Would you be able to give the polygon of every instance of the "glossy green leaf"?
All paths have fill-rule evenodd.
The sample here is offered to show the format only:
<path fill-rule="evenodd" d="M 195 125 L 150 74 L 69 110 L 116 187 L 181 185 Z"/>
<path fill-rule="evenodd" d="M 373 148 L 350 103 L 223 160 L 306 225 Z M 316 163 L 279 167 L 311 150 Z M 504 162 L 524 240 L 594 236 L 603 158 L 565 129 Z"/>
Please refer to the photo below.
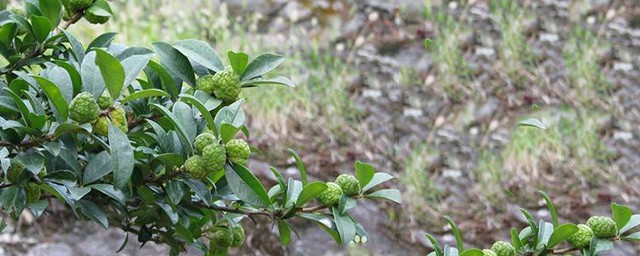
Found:
<path fill-rule="evenodd" d="M 47 38 L 48 37 L 50 32 L 51 32 L 52 26 L 51 22 L 46 17 L 38 16 L 31 16 L 30 18 L 31 20 L 33 35 L 36 40 L 40 42 L 44 42 Z"/>
<path fill-rule="evenodd" d="M 121 64 L 124 69 L 125 74 L 124 87 L 134 82 L 147 65 L 151 59 L 151 55 L 135 55 L 121 61 Z"/>
<path fill-rule="evenodd" d="M 556 227 L 558 227 L 559 224 L 557 212 L 554 205 L 552 201 L 546 192 L 542 191 L 539 191 L 539 194 L 542 196 L 546 203 L 548 209 L 552 218 L 552 224 Z"/>
<path fill-rule="evenodd" d="M 82 63 L 85 56 L 85 51 L 83 46 L 81 42 L 72 34 L 66 30 L 62 30 L 62 31 L 71 45 L 71 52 L 74 56 L 76 59 L 77 63 Z"/>
<path fill-rule="evenodd" d="M 104 83 L 112 98 L 117 99 L 121 94 L 125 79 L 125 71 L 122 65 L 119 60 L 107 52 L 101 49 L 96 49 L 95 51 L 97 54 L 95 62 L 98 66 L 103 78 Z"/>
<path fill-rule="evenodd" d="M 613 218 L 616 224 L 616 226 L 617 230 L 621 230 L 629 221 L 631 219 L 632 213 L 630 208 L 626 206 L 617 204 L 616 203 L 612 203 L 611 208 L 612 208 Z"/>
<path fill-rule="evenodd" d="M 77 203 L 80 207 L 81 211 L 81 213 L 102 226 L 104 229 L 108 229 L 109 224 L 108 219 L 106 215 L 102 209 L 99 206 L 92 202 L 87 200 L 82 200 L 77 202 Z"/>
<path fill-rule="evenodd" d="M 103 151 L 91 158 L 88 163 L 85 169 L 83 177 L 83 184 L 89 184 L 100 179 L 113 171 L 111 163 L 111 157 L 107 151 Z"/>
<path fill-rule="evenodd" d="M 125 134 L 113 124 L 109 124 L 108 130 L 109 146 L 114 177 L 114 186 L 120 188 L 124 187 L 129 181 L 133 172 L 134 162 L 133 149 L 126 134 Z"/>
<path fill-rule="evenodd" d="M 345 243 L 352 241 L 356 234 L 356 228 L 355 223 L 351 217 L 347 214 L 341 214 L 337 207 L 333 207 L 332 212 L 337 230 L 340 235 L 342 242 Z"/>
<path fill-rule="evenodd" d="M 243 52 L 239 52 L 237 53 L 233 51 L 229 51 L 228 54 L 228 58 L 233 70 L 237 74 L 241 76 L 243 75 L 247 67 L 249 56 Z"/>
<path fill-rule="evenodd" d="M 282 85 L 290 87 L 296 87 L 296 85 L 290 79 L 283 76 L 276 76 L 278 77 L 270 78 L 258 79 L 243 81 L 241 84 L 242 87 L 256 87 L 262 85 Z"/>
<path fill-rule="evenodd" d="M 516 250 L 520 250 L 523 246 L 522 242 L 519 237 L 518 232 L 516 228 L 511 228 L 510 232 L 511 236 L 512 244 L 516 249 Z"/>
<path fill-rule="evenodd" d="M 148 77 L 152 77 L 152 74 L 156 75 L 159 79 L 161 86 L 165 91 L 171 95 L 172 99 L 176 99 L 180 92 L 180 87 L 178 87 L 168 72 L 164 67 L 157 63 L 153 61 L 149 61 L 148 65 L 148 69 L 145 71 Z"/>
<path fill-rule="evenodd" d="M 155 51 L 160 59 L 161 63 L 172 73 L 184 81 L 191 86 L 194 87 L 196 86 L 195 81 L 195 77 L 193 69 L 188 59 L 181 53 L 177 50 L 173 48 L 170 44 L 159 42 L 157 42 L 152 44 Z"/>
<path fill-rule="evenodd" d="M 426 233 L 425 234 L 425 235 L 429 241 L 430 241 L 435 253 L 436 253 L 437 256 L 441 256 L 444 255 L 442 248 L 435 238 L 430 234 Z"/>
<path fill-rule="evenodd" d="M 163 91 L 159 89 L 145 89 L 147 90 L 143 90 L 137 91 L 131 94 L 122 100 L 121 103 L 124 104 L 134 100 L 152 97 L 170 97 L 170 95 L 164 91 Z"/>
<path fill-rule="evenodd" d="M 321 182 L 312 182 L 305 185 L 297 199 L 296 204 L 296 205 L 301 206 L 308 202 L 314 198 L 325 190 L 326 190 L 327 186 L 325 183 Z"/>
<path fill-rule="evenodd" d="M 264 187 L 254 174 L 252 174 L 248 169 L 241 165 L 236 164 L 232 166 L 228 165 L 225 168 L 227 181 L 232 191 L 243 201 L 251 205 L 258 206 L 267 206 L 271 204 L 270 199 Z"/>
<path fill-rule="evenodd" d="M 554 231 L 554 227 L 553 224 L 540 220 L 540 222 L 538 226 L 538 230 L 537 243 L 536 249 L 540 249 L 545 248 L 548 243 L 549 240 Z"/>
<path fill-rule="evenodd" d="M 273 70 L 285 61 L 286 57 L 278 54 L 267 53 L 261 55 L 257 57 L 249 63 L 241 78 L 242 81 L 249 80 L 254 78 L 259 77 Z"/>
<path fill-rule="evenodd" d="M 53 105 L 55 113 L 59 121 L 63 122 L 67 120 L 68 116 L 69 109 L 68 108 L 69 104 L 65 99 L 62 94 L 59 87 L 52 82 L 44 78 L 36 76 L 35 78 L 39 84 L 46 96 L 49 101 Z"/>
<path fill-rule="evenodd" d="M 102 34 L 93 40 L 88 46 L 86 52 L 92 51 L 95 48 L 108 48 L 111 44 L 117 34 L 117 33 L 112 32 L 109 32 Z"/>
<path fill-rule="evenodd" d="M 283 246 L 287 246 L 291 241 L 291 228 L 288 223 L 287 223 L 283 220 L 278 220 L 277 224 L 279 236 L 280 236 L 280 242 Z"/>
<path fill-rule="evenodd" d="M 369 164 L 360 162 L 361 161 L 356 161 L 355 166 L 356 176 L 360 184 L 360 188 L 365 188 L 373 178 L 375 174 L 375 170 L 373 166 Z"/>
<path fill-rule="evenodd" d="M 185 102 L 196 108 L 200 113 L 202 117 L 206 122 L 209 129 L 213 131 L 216 129 L 215 123 L 213 118 L 209 112 L 209 111 L 201 101 L 194 97 L 190 95 L 186 94 L 182 94 L 179 96 L 181 101 Z"/>
<path fill-rule="evenodd" d="M 378 172 L 376 173 L 375 173 L 372 179 L 362 188 L 362 193 L 366 192 L 374 187 L 387 181 L 393 179 L 393 176 L 383 172 Z"/>
<path fill-rule="evenodd" d="M 306 186 L 306 185 L 308 182 L 307 172 L 303 162 L 297 152 L 293 149 L 288 149 L 288 150 L 290 154 L 294 159 L 296 163 L 296 165 L 301 177 L 302 184 Z"/>
<path fill-rule="evenodd" d="M 370 198 L 379 199 L 383 199 L 388 200 L 401 204 L 401 197 L 400 192 L 396 189 L 382 189 L 366 195 L 366 197 Z"/>
<path fill-rule="evenodd" d="M 458 250 L 460 251 L 464 251 L 464 247 L 462 237 L 460 232 L 452 218 L 448 216 L 444 216 L 444 217 L 447 221 L 449 224 L 451 228 L 453 233 L 456 240 L 456 245 Z"/>
<path fill-rule="evenodd" d="M 289 177 L 287 188 L 287 192 L 286 196 L 285 207 L 290 207 L 294 205 L 297 201 L 303 189 L 303 186 L 301 182 L 293 179 Z"/>
<path fill-rule="evenodd" d="M 640 215 L 636 214 L 632 215 L 626 225 L 619 229 L 619 234 L 623 234 L 628 231 L 640 225 Z"/>
<path fill-rule="evenodd" d="M 189 59 L 213 71 L 218 72 L 224 70 L 224 66 L 219 56 L 216 52 L 208 43 L 197 40 L 189 39 L 180 41 L 174 44 L 174 48 L 179 51 Z"/>
<path fill-rule="evenodd" d="M 203 202 L 207 205 L 210 205 L 212 201 L 212 197 L 211 192 L 206 185 L 202 182 L 198 180 L 185 179 L 183 182 L 185 184 L 195 192 L 197 196 L 201 198 Z"/>
<path fill-rule="evenodd" d="M 93 185 L 89 185 L 89 187 L 98 191 L 110 197 L 118 202 L 123 206 L 126 202 L 126 197 L 122 191 L 114 187 L 113 185 L 109 184 L 91 184 Z"/>
<path fill-rule="evenodd" d="M 151 104 L 154 108 L 159 110 L 174 126 L 181 141 L 183 145 L 183 149 L 187 151 L 188 154 L 191 154 L 193 151 L 193 140 L 190 139 L 186 130 L 183 126 L 181 122 L 175 117 L 173 113 L 164 107 L 158 104 Z"/>
<path fill-rule="evenodd" d="M 350 210 L 356 207 L 357 206 L 357 202 L 356 199 L 343 195 L 340 199 L 338 204 L 338 208 L 341 214 L 345 214 Z"/>
<path fill-rule="evenodd" d="M 62 5 L 59 0 L 40 0 L 38 1 L 39 5 L 39 9 L 44 17 L 46 17 L 51 23 L 51 27 L 57 27 L 60 22 L 61 18 Z"/>
<path fill-rule="evenodd" d="M 97 55 L 95 51 L 87 54 L 84 58 L 81 68 L 81 76 L 82 80 L 83 90 L 92 94 L 97 101 L 106 88 L 105 82 L 102 77 L 100 69 L 96 63 Z"/>
<path fill-rule="evenodd" d="M 547 243 L 547 248 L 553 248 L 569 238 L 573 234 L 578 231 L 578 227 L 574 224 L 566 223 L 568 224 L 563 224 L 555 228 L 549 239 Z"/>

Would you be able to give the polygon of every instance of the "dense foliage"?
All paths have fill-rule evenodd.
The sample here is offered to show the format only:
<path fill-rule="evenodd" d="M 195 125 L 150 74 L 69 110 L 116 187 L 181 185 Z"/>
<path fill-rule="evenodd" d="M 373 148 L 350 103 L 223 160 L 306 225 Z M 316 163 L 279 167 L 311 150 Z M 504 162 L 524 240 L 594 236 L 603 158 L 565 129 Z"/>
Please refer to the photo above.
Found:
<path fill-rule="evenodd" d="M 185 40 L 172 44 L 156 42 L 152 48 L 130 47 L 112 43 L 117 33 L 106 33 L 96 38 L 86 47 L 66 29 L 83 18 L 93 24 L 104 24 L 113 15 L 109 3 L 103 0 L 27 0 L 24 7 L 0 11 L 0 53 L 3 57 L 0 82 L 0 205 L 6 215 L 16 218 L 26 209 L 37 217 L 47 213 L 51 200 L 60 200 L 80 218 L 93 221 L 105 228 L 115 226 L 135 235 L 142 244 L 150 241 L 170 245 L 172 254 L 183 252 L 190 246 L 210 255 L 224 255 L 229 247 L 241 247 L 246 236 L 240 220 L 262 216 L 276 224 L 283 246 L 290 242 L 293 229 L 288 220 L 301 218 L 317 223 L 339 243 L 347 243 L 368 236 L 349 212 L 362 199 L 385 199 L 400 203 L 399 191 L 392 189 L 376 189 L 379 185 L 393 178 L 388 174 L 375 171 L 371 165 L 359 162 L 355 163 L 355 175 L 343 174 L 333 182 L 309 181 L 305 168 L 296 152 L 290 151 L 299 169 L 300 179 L 284 178 L 276 168 L 271 169 L 278 182 L 268 190 L 246 166 L 251 154 L 257 152 L 243 139 L 250 136 L 242 109 L 241 91 L 246 88 L 269 85 L 293 86 L 293 82 L 283 76 L 266 76 L 284 62 L 285 57 L 277 54 L 263 54 L 251 59 L 246 53 L 229 51 L 227 67 L 209 44 L 196 40 Z"/>

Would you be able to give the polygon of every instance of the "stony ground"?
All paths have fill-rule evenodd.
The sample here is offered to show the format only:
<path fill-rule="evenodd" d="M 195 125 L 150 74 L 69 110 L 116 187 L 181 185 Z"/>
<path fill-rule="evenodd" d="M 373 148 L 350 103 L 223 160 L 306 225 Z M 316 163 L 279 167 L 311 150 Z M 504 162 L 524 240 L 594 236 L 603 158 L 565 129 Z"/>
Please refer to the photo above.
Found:
<path fill-rule="evenodd" d="M 453 238 L 444 227 L 443 214 L 453 215 L 472 246 L 485 246 L 494 240 L 507 238 L 506 232 L 496 232 L 507 225 L 521 227 L 526 224 L 519 214 L 519 207 L 528 207 L 537 218 L 549 216 L 538 201 L 526 204 L 530 192 L 542 188 L 550 192 L 566 221 L 579 221 L 591 214 L 606 214 L 611 201 L 637 205 L 640 185 L 640 74 L 638 70 L 640 63 L 640 28 L 636 17 L 640 10 L 639 4 L 632 0 L 624 1 L 592 0 L 589 9 L 574 15 L 570 1 L 556 0 L 517 1 L 535 10 L 524 25 L 526 43 L 536 57 L 535 68 L 515 75 L 521 80 L 511 79 L 503 62 L 499 61 L 501 28 L 490 11 L 488 1 L 473 1 L 465 8 L 448 3 L 438 7 L 462 22 L 465 28 L 459 48 L 469 68 L 471 79 L 454 82 L 455 93 L 443 89 L 448 78 L 440 73 L 432 52 L 425 51 L 422 40 L 429 38 L 437 39 L 439 23 L 422 18 L 422 1 L 316 1 L 317 8 L 332 8 L 342 25 L 340 33 L 330 40 L 331 51 L 348 42 L 357 42 L 353 51 L 336 51 L 335 56 L 347 60 L 359 70 L 345 86 L 359 113 L 357 122 L 351 127 L 345 127 L 346 138 L 337 140 L 316 125 L 289 121 L 294 131 L 254 139 L 253 143 L 265 146 L 296 133 L 305 134 L 293 143 L 318 178 L 335 175 L 340 170 L 347 170 L 356 158 L 372 162 L 381 170 L 403 176 L 408 159 L 419 145 L 428 145 L 429 153 L 421 156 L 429 167 L 425 169 L 438 192 L 436 198 L 418 207 L 404 207 L 366 203 L 355 214 L 371 235 L 371 243 L 360 247 L 333 246 L 330 237 L 315 227 L 300 223 L 296 225 L 302 237 L 286 249 L 275 246 L 277 239 L 271 225 L 262 225 L 249 232 L 246 249 L 231 253 L 241 255 L 339 255 L 343 254 L 404 255 L 425 255 L 430 249 L 423 232 L 429 231 L 445 242 L 451 243 Z M 498 195 L 500 203 L 478 200 L 481 188 L 475 183 L 480 179 L 474 171 L 479 168 L 483 154 L 498 154 L 508 146 L 517 120 L 530 113 L 532 104 L 540 105 L 552 116 L 567 109 L 586 109 L 598 114 L 596 132 L 610 154 L 604 167 L 594 171 L 604 182 L 594 182 L 575 176 L 571 169 L 575 165 L 563 160 L 562 166 L 543 169 L 539 179 L 517 177 L 503 181 L 500 185 L 515 193 L 525 194 L 514 198 Z M 0 235 L 1 255 L 111 255 L 126 236 L 118 230 L 102 231 L 95 227 L 77 223 L 70 215 L 67 221 L 54 217 L 39 221 L 41 228 L 18 224 L 16 233 Z M 601 50 L 597 52 L 598 68 L 611 86 L 607 92 L 586 102 L 577 101 L 562 54 L 570 39 L 569 24 L 577 22 L 605 40 Z M 314 28 L 310 17 L 318 14 L 301 3 L 288 1 L 257 1 L 239 12 L 264 11 L 276 27 L 278 18 L 291 20 L 299 28 Z M 161 246 L 147 245 L 139 249 L 133 237 L 122 255 L 164 255 L 168 251 Z M 267 165 L 255 160 L 250 166 L 269 180 Z M 636 253 L 633 246 L 624 245 L 609 255 L 632 255 Z M 401 71 L 409 69 L 418 79 L 408 80 L 400 78 Z M 411 193 L 404 183 L 398 182 L 405 194 Z M 585 209 L 579 214 L 573 214 L 571 209 Z M 89 230 L 90 236 L 80 235 Z"/>

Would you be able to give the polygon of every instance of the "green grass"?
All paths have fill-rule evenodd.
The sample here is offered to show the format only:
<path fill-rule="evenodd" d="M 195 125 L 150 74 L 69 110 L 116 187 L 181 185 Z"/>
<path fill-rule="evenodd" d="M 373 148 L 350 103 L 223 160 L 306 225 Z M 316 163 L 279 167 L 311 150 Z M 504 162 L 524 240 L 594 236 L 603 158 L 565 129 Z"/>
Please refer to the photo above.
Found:
<path fill-rule="evenodd" d="M 418 216 L 426 213 L 434 216 L 430 217 L 438 218 L 435 209 L 439 209 L 439 197 L 443 194 L 431 178 L 433 174 L 429 172 L 432 164 L 429 159 L 439 154 L 438 150 L 430 149 L 428 145 L 419 145 L 413 149 L 411 154 L 406 161 L 404 172 L 399 176 L 400 182 L 403 186 L 404 193 L 403 198 L 410 212 Z M 421 221 L 429 222 L 429 219 L 422 216 Z"/>
<path fill-rule="evenodd" d="M 606 42 L 597 36 L 576 24 L 571 33 L 569 41 L 564 50 L 564 59 L 568 73 L 568 77 L 572 91 L 576 94 L 575 97 L 580 103 L 587 104 L 600 97 L 607 92 L 611 85 L 606 80 L 599 67 L 599 62 L 598 50 L 610 48 Z"/>

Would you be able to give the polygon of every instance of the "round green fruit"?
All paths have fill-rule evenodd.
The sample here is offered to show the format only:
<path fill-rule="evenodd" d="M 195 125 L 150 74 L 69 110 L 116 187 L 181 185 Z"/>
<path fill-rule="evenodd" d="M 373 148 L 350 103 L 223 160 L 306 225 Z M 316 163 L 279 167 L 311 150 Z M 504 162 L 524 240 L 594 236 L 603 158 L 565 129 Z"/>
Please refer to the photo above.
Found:
<path fill-rule="evenodd" d="M 114 100 L 113 99 L 107 91 L 104 91 L 100 97 L 99 98 L 97 103 L 100 108 L 100 109 L 104 110 L 110 107 L 114 104 Z"/>
<path fill-rule="evenodd" d="M 327 184 L 326 182 L 327 188 L 327 189 L 318 195 L 317 198 L 319 202 L 328 207 L 330 207 L 338 204 L 340 199 L 343 194 L 343 192 L 339 185 L 333 182 L 328 182 Z"/>
<path fill-rule="evenodd" d="M 497 254 L 493 251 L 489 249 L 485 249 L 483 250 L 482 251 L 484 256 L 497 256 Z"/>
<path fill-rule="evenodd" d="M 196 89 L 204 92 L 208 94 L 213 95 L 215 90 L 214 75 L 209 74 L 198 78 L 196 81 Z"/>
<path fill-rule="evenodd" d="M 615 222 L 612 218 L 608 217 L 600 216 L 593 216 L 587 220 L 586 225 L 590 227 L 596 237 L 601 238 L 610 238 L 616 235 L 617 231 Z"/>
<path fill-rule="evenodd" d="M 196 137 L 194 141 L 194 145 L 196 152 L 196 153 L 200 154 L 203 150 L 204 148 L 217 142 L 216 136 L 210 133 L 202 133 Z"/>
<path fill-rule="evenodd" d="M 108 129 L 110 122 L 109 118 L 106 116 L 101 116 L 93 125 L 93 130 L 94 134 L 104 136 L 108 136 Z"/>
<path fill-rule="evenodd" d="M 516 256 L 516 249 L 510 243 L 502 241 L 498 241 L 493 244 L 491 248 L 491 251 L 496 252 L 494 253 L 498 256 Z"/>
<path fill-rule="evenodd" d="M 215 85 L 214 93 L 217 98 L 225 102 L 231 102 L 235 101 L 238 97 L 240 93 L 241 89 L 240 82 L 240 78 L 232 69 L 228 69 L 217 73 L 213 76 L 213 81 Z"/>
<path fill-rule="evenodd" d="M 590 246 L 589 245 L 591 241 L 594 236 L 594 232 L 592 230 L 589 226 L 583 224 L 579 224 L 578 227 L 578 231 L 571 236 L 567 239 L 570 244 L 579 249 L 586 248 L 584 247 Z"/>
<path fill-rule="evenodd" d="M 110 113 L 111 119 L 115 126 L 119 129 L 124 133 L 128 133 L 128 127 L 126 114 L 125 110 L 119 107 L 115 107 Z"/>
<path fill-rule="evenodd" d="M 72 12 L 76 12 L 82 10 L 84 10 L 88 8 L 93 4 L 94 0 L 69 0 L 68 3 L 68 7 L 71 13 Z"/>
<path fill-rule="evenodd" d="M 234 240 L 233 234 L 231 230 L 224 228 L 226 229 L 221 229 L 217 230 L 214 234 L 213 242 L 216 246 L 221 247 L 229 247 L 233 244 Z"/>
<path fill-rule="evenodd" d="M 8 168 L 6 177 L 9 182 L 11 183 L 15 183 L 17 182 L 19 177 L 25 169 L 25 167 L 21 162 L 17 161 L 11 161 L 10 167 Z"/>
<path fill-rule="evenodd" d="M 99 115 L 99 107 L 90 93 L 86 92 L 82 92 L 75 97 L 72 101 L 69 107 L 69 117 L 73 120 L 81 124 L 85 123 L 92 122 L 98 119 Z"/>
<path fill-rule="evenodd" d="M 99 16 L 94 14 L 90 12 L 85 12 L 84 17 L 89 23 L 94 24 L 103 24 L 109 21 L 110 17 L 111 16 Z"/>
<path fill-rule="evenodd" d="M 251 151 L 250 147 L 247 142 L 241 139 L 232 139 L 226 143 L 225 148 L 226 146 L 227 153 L 231 162 L 239 164 L 246 165 L 248 161 Z"/>
<path fill-rule="evenodd" d="M 41 194 L 41 190 L 39 186 L 35 184 L 31 183 L 26 186 L 25 185 L 26 200 L 28 204 L 37 202 L 40 198 Z"/>
<path fill-rule="evenodd" d="M 344 194 L 348 196 L 352 196 L 358 194 L 360 191 L 360 186 L 359 182 L 355 176 L 347 174 L 341 174 L 336 178 L 335 183 L 339 185 L 341 188 Z"/>
<path fill-rule="evenodd" d="M 243 228 L 243 227 L 238 225 L 231 228 L 231 230 L 233 237 L 233 241 L 231 245 L 231 247 L 241 247 L 245 239 L 245 232 Z"/>
<path fill-rule="evenodd" d="M 217 143 L 215 143 L 205 147 L 202 151 L 202 159 L 206 172 L 215 172 L 223 170 L 225 165 L 226 159 L 226 153 L 224 147 Z"/>
<path fill-rule="evenodd" d="M 201 179 L 205 177 L 207 173 L 202 159 L 201 156 L 195 155 L 189 158 L 185 161 L 184 166 L 186 170 L 193 178 L 197 179 Z"/>

